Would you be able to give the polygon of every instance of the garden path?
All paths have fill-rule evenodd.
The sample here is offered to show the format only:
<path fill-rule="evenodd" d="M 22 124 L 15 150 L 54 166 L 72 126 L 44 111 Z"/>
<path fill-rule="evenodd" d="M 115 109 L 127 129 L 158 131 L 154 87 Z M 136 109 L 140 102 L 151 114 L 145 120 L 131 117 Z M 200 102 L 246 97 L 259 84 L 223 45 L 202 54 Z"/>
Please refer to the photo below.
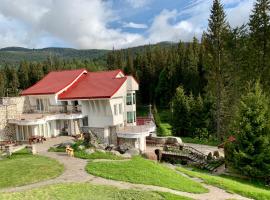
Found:
<path fill-rule="evenodd" d="M 113 186 L 122 189 L 133 189 L 153 191 L 168 192 L 178 195 L 189 197 L 200 200 L 224 200 L 229 199 L 248 200 L 248 198 L 243 197 L 239 195 L 229 193 L 222 189 L 213 186 L 207 185 L 202 183 L 204 187 L 208 188 L 210 192 L 203 194 L 194 194 L 186 192 L 183 192 L 161 187 L 149 185 L 137 184 L 129 183 L 121 181 L 110 180 L 88 174 L 85 170 L 85 167 L 87 163 L 87 160 L 72 157 L 68 157 L 65 153 L 53 152 L 47 152 L 48 148 L 56 144 L 59 144 L 63 142 L 67 142 L 72 141 L 72 137 L 66 137 L 62 136 L 57 138 L 49 139 L 42 144 L 37 144 L 36 147 L 38 154 L 52 158 L 57 160 L 64 165 L 65 169 L 64 173 L 57 178 L 44 181 L 23 186 L 8 188 L 0 190 L 0 192 L 16 192 L 23 191 L 36 188 L 43 186 L 55 184 L 59 183 L 82 182 L 88 182 L 92 184 Z M 199 179 L 194 181 L 200 181 Z"/>

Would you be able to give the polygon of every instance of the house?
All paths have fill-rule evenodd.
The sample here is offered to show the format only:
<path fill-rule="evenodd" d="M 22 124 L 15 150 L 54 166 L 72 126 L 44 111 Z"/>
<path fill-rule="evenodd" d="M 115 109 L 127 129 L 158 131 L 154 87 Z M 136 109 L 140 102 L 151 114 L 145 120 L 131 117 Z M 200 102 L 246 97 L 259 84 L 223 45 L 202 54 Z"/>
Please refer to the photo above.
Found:
<path fill-rule="evenodd" d="M 136 92 L 139 88 L 137 81 L 131 76 L 127 76 L 120 70 L 93 72 L 89 72 L 83 69 L 73 70 L 57 71 L 51 72 L 38 82 L 21 93 L 25 98 L 29 105 L 29 109 L 17 117 L 8 121 L 10 125 L 14 126 L 14 130 L 16 130 L 16 140 L 21 141 L 26 141 L 32 136 L 54 137 L 60 135 L 77 135 L 83 130 L 90 130 L 98 137 L 99 141 L 105 144 L 113 144 L 117 145 L 127 143 L 132 146 L 139 149 L 143 152 L 146 146 L 146 136 L 155 131 L 155 126 L 153 122 L 137 125 L 136 120 Z"/>

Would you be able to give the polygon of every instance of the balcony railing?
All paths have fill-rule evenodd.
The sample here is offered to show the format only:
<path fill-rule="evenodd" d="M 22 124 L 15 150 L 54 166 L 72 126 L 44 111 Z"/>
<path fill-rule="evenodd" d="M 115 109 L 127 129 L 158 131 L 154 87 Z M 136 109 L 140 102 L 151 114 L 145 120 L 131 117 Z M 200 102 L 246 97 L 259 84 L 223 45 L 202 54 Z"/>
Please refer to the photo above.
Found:
<path fill-rule="evenodd" d="M 31 106 L 30 114 L 31 113 L 68 113 L 66 114 L 73 113 L 81 113 L 81 106 L 79 105 L 76 106 L 72 105 L 49 105 L 51 106 L 46 106 L 41 110 L 38 109 L 37 106 Z"/>

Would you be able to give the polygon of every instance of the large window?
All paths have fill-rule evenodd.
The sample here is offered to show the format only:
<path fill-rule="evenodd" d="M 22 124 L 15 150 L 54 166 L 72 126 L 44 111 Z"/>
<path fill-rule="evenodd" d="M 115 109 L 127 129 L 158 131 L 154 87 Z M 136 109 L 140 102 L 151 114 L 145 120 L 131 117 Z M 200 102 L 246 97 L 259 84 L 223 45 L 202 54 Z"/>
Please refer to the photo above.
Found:
<path fill-rule="evenodd" d="M 132 123 L 136 122 L 136 112 L 134 111 L 130 112 L 127 112 L 127 123 Z"/>
<path fill-rule="evenodd" d="M 128 105 L 132 105 L 132 94 L 130 93 L 128 93 L 126 99 L 126 104 Z"/>

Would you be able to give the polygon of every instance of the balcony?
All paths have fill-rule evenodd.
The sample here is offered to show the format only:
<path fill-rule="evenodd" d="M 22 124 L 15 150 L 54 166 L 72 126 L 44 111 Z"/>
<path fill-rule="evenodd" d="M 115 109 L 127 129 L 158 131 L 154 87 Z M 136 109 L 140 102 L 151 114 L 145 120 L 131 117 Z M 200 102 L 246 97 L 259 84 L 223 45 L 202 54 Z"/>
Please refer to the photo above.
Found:
<path fill-rule="evenodd" d="M 46 113 L 53 114 L 60 114 L 64 113 L 69 114 L 74 114 L 81 113 L 81 105 L 73 106 L 75 105 L 48 105 L 50 106 L 46 106 L 41 110 L 39 110 L 38 111 L 37 106 L 31 106 L 31 109 L 29 113 L 43 113 L 48 114 Z"/>

